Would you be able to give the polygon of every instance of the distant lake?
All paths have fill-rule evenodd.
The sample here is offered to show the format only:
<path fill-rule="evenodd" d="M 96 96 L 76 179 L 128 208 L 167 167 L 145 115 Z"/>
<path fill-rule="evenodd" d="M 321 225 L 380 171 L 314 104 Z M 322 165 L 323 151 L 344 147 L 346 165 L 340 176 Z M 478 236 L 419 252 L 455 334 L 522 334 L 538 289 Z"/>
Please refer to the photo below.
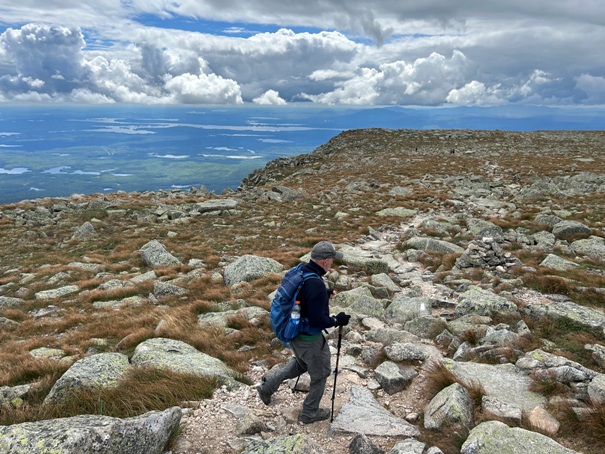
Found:
<path fill-rule="evenodd" d="M 344 130 L 374 127 L 394 129 L 492 129 L 526 131 L 541 130 L 602 130 L 605 125 L 604 108 L 540 108 L 536 107 L 434 108 L 406 108 L 394 107 L 372 108 L 330 107 L 311 105 L 269 107 L 257 106 L 152 106 L 130 105 L 74 106 L 43 105 L 15 106 L 0 105 L 0 205 L 34 198 L 68 196 L 75 193 L 106 193 L 121 190 L 128 192 L 205 186 L 209 190 L 219 193 L 226 188 L 235 189 L 248 174 L 276 158 L 310 152 Z"/>

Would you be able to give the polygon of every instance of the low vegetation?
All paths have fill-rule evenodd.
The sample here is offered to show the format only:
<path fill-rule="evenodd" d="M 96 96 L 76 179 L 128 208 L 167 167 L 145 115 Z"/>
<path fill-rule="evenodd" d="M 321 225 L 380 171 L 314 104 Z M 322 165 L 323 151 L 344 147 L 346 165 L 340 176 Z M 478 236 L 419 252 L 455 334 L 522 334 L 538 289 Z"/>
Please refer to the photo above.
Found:
<path fill-rule="evenodd" d="M 392 225 L 404 225 L 409 219 L 376 216 L 384 208 L 406 207 L 419 210 L 419 216 L 440 216 L 449 221 L 449 228 L 441 232 L 428 225 L 416 233 L 464 245 L 472 238 L 460 235 L 467 216 L 485 216 L 477 206 L 462 212 L 451 200 L 456 199 L 456 178 L 485 186 L 486 194 L 504 184 L 530 186 L 538 178 L 553 178 L 605 168 L 604 136 L 602 132 L 581 132 L 571 145 L 563 132 L 520 133 L 455 131 L 361 130 L 345 132 L 313 153 L 285 167 L 270 163 L 260 175 L 259 185 L 269 188 L 282 184 L 304 194 L 304 198 L 282 203 L 254 196 L 255 187 L 248 181 L 236 195 L 241 201 L 237 211 L 228 216 L 195 216 L 183 222 L 154 222 L 136 214 L 159 207 L 178 210 L 181 204 L 202 202 L 209 196 L 180 193 L 158 195 L 154 193 L 89 195 L 75 200 L 78 204 L 97 199 L 110 200 L 117 208 L 133 210 L 130 216 L 108 216 L 106 211 L 90 210 L 47 226 L 12 222 L 1 215 L 3 210 L 50 208 L 58 201 L 43 199 L 0 207 L 0 246 L 4 254 L 0 266 L 0 296 L 24 298 L 23 306 L 0 308 L 0 316 L 19 323 L 0 328 L 0 386 L 34 384 L 26 406 L 0 410 L 0 425 L 87 412 L 122 417 L 208 397 L 217 383 L 156 370 L 136 369 L 115 389 L 76 395 L 78 404 L 48 407 L 41 405 L 44 395 L 68 366 L 60 361 L 35 359 L 28 352 L 39 347 L 59 348 L 76 359 L 99 351 L 115 351 L 131 355 L 138 342 L 158 336 L 181 340 L 224 361 L 227 365 L 244 374 L 253 360 L 263 359 L 273 365 L 270 324 L 252 325 L 242 317 L 229 319 L 229 330 L 202 330 L 196 316 L 244 300 L 247 304 L 269 309 L 267 295 L 276 289 L 280 278 L 277 274 L 229 288 L 212 276 L 237 255 L 254 254 L 273 258 L 289 268 L 317 241 L 327 239 L 335 243 L 353 243 L 371 231 L 388 233 Z M 473 283 L 509 292 L 521 286 L 545 293 L 565 295 L 580 304 L 605 310 L 605 265 L 598 261 L 584 261 L 574 271 L 554 272 L 538 265 L 545 256 L 511 241 L 503 248 L 523 262 L 506 281 L 481 269 L 470 269 L 462 276 Z M 146 283 L 100 290 L 99 285 L 108 274 L 123 282 L 147 270 L 137 250 L 150 239 L 158 239 L 185 264 L 192 258 L 203 260 L 203 273 L 196 274 L 190 265 L 154 270 L 161 280 L 182 279 L 190 293 L 151 305 L 145 303 L 98 309 L 97 304 L 132 297 L 146 298 L 153 289 Z M 602 195 L 587 195 L 554 200 L 549 197 L 527 198 L 519 209 L 505 209 L 485 217 L 505 229 L 524 229 L 531 234 L 545 228 L 533 220 L 538 213 L 568 210 L 571 217 L 591 227 L 594 235 L 605 237 Z M 580 331 L 577 326 L 552 321 L 525 319 L 533 334 L 520 347 L 529 352 L 543 339 L 556 343 L 562 354 L 598 371 L 598 367 L 582 345 L 603 342 L 603 334 Z M 593 407 L 588 419 L 566 418 L 564 436 L 572 444 L 581 437 L 583 446 L 601 446 L 605 437 L 604 408 Z M 458 254 L 422 253 L 418 259 L 442 283 L 455 264 Z M 36 299 L 36 292 L 73 283 L 84 291 L 52 302 Z M 444 368 L 433 369 L 429 393 L 434 393 L 457 380 Z M 86 220 L 95 224 L 96 236 L 79 242 L 72 238 L 75 230 Z M 72 262 L 97 264 L 96 275 L 74 269 Z M 546 379 L 536 384 L 545 394 L 561 392 Z M 465 387 L 479 400 L 481 390 L 466 382 Z M 562 249 L 559 254 L 570 261 L 577 260 L 571 252 Z M 439 434 L 450 440 L 463 440 L 462 434 Z M 389 192 L 395 188 L 409 189 L 407 196 Z M 448 152 L 456 142 L 456 153 Z"/>

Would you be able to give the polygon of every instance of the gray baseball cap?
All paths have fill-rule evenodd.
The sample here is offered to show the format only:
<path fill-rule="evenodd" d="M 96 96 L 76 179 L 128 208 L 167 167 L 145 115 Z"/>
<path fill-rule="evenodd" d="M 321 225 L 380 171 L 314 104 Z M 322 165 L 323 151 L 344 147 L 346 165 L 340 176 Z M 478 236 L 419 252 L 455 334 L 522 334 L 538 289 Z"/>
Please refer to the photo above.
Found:
<path fill-rule="evenodd" d="M 331 258 L 338 260 L 343 260 L 343 253 L 336 250 L 330 242 L 326 241 L 321 241 L 314 246 L 311 252 L 311 259 L 321 260 Z"/>

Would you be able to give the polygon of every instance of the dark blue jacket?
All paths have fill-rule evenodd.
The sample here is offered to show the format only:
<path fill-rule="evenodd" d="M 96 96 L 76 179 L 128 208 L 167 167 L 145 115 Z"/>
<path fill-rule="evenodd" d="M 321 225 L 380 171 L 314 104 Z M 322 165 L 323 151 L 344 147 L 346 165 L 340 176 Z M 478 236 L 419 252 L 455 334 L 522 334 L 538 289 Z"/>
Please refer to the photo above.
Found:
<path fill-rule="evenodd" d="M 330 292 L 327 288 L 322 278 L 311 278 L 306 280 L 299 294 L 298 298 L 301 303 L 301 316 L 308 318 L 310 328 L 306 334 L 314 335 L 320 333 L 323 329 L 335 326 L 335 320 L 330 316 L 329 299 Z M 311 261 L 303 266 L 303 272 L 313 272 L 322 277 L 326 272 L 322 267 L 314 262 Z"/>

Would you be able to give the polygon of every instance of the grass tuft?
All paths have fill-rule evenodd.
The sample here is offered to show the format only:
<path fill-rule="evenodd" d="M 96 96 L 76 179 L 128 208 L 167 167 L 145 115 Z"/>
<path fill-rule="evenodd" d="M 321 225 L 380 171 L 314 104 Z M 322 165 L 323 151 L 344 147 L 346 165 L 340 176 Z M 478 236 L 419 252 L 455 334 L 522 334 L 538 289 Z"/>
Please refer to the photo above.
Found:
<path fill-rule="evenodd" d="M 4 407 L 0 415 L 0 425 L 16 424 L 27 421 L 33 421 L 87 414 L 102 415 L 120 418 L 125 418 L 139 415 L 149 411 L 160 411 L 175 406 L 184 406 L 184 402 L 197 401 L 211 397 L 218 384 L 215 379 L 188 374 L 177 373 L 162 369 L 147 367 L 134 367 L 128 372 L 126 377 L 120 381 L 116 387 L 108 389 L 81 389 L 73 391 L 61 403 L 44 405 L 38 400 L 17 409 Z"/>

